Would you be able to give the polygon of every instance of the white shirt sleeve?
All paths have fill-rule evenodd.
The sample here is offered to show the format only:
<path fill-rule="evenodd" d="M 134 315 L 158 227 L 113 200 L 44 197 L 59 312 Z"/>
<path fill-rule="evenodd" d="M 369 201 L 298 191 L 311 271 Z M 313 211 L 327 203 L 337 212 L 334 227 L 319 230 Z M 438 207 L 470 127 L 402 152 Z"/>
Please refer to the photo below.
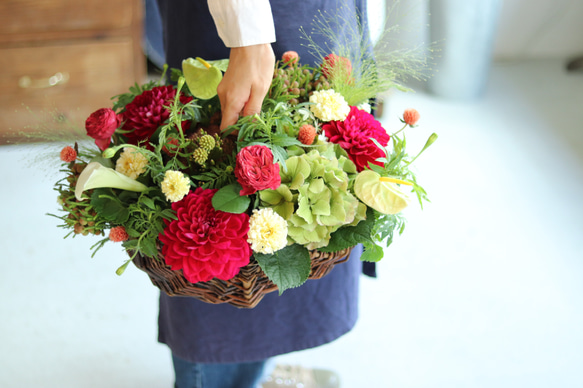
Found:
<path fill-rule="evenodd" d="M 210 11 L 218 31 L 219 36 L 223 41 L 226 47 L 240 47 L 275 42 L 275 31 L 271 9 L 269 0 L 207 0 Z"/>

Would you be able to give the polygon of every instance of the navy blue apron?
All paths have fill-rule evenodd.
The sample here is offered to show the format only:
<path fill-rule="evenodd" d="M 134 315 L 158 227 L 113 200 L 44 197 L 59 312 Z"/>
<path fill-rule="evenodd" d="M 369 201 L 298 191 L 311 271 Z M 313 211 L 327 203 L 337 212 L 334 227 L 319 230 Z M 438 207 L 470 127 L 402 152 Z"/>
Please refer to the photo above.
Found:
<path fill-rule="evenodd" d="M 319 280 L 309 280 L 299 288 L 286 290 L 281 297 L 275 292 L 267 294 L 255 309 L 240 309 L 226 304 L 212 305 L 187 297 L 170 297 L 162 292 L 160 298 L 159 329 L 159 341 L 168 345 L 174 355 L 191 362 L 216 363 L 248 362 L 261 360 L 274 356 L 318 346 L 332 341 L 352 329 L 357 320 L 358 310 L 358 283 L 363 266 L 359 259 L 363 248 L 357 245 L 347 262 L 337 265 L 330 274 Z M 183 59 L 198 56 L 208 60 L 228 58 L 229 52 L 219 37 L 205 0 L 158 0 L 163 25 L 166 60 L 170 67 L 180 68 Z M 343 1 L 319 0 L 301 0 L 289 1 L 271 0 L 277 42 L 272 44 L 277 59 L 287 50 L 298 51 L 302 63 L 316 64 L 317 60 L 306 47 L 307 42 L 300 38 L 299 28 L 303 26 L 306 31 L 310 31 L 312 21 L 320 10 L 334 14 L 342 6 L 345 20 L 356 23 L 356 12 L 364 10 L 366 0 Z M 325 45 L 324 37 L 312 35 L 319 45 Z M 373 276 L 374 266 L 365 268 L 365 272 Z M 337 34 L 344 33 L 340 28 Z"/>

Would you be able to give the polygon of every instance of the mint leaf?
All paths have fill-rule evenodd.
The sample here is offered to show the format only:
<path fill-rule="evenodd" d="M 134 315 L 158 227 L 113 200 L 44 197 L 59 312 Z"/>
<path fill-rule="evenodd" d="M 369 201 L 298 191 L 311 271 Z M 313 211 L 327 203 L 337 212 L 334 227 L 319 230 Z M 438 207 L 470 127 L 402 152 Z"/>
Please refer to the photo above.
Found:
<path fill-rule="evenodd" d="M 261 268 L 272 282 L 278 286 L 280 296 L 285 290 L 301 286 L 307 279 L 311 270 L 311 260 L 309 252 L 306 248 L 297 244 L 293 244 L 271 254 L 267 254 L 255 253 L 255 257 Z"/>

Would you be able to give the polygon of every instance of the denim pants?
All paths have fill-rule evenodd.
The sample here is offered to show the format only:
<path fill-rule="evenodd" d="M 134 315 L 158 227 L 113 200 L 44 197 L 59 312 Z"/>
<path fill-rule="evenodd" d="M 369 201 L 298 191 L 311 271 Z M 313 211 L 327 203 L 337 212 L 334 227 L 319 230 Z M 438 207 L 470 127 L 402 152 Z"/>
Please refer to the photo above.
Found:
<path fill-rule="evenodd" d="M 258 388 L 261 381 L 264 376 L 266 361 L 251 362 L 243 363 L 220 363 L 216 364 L 202 363 L 192 363 L 172 355 L 175 374 L 175 388 Z"/>

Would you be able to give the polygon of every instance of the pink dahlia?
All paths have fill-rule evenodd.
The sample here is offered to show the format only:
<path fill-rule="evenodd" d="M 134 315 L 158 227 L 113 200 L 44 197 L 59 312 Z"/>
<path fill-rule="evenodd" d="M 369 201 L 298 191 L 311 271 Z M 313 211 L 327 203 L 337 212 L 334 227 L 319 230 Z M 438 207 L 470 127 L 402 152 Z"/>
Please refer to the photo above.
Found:
<path fill-rule="evenodd" d="M 119 114 L 124 122 L 122 129 L 130 132 L 125 134 L 127 141 L 131 144 L 137 144 L 141 141 L 148 141 L 152 135 L 160 126 L 166 122 L 169 117 L 170 113 L 166 107 L 172 103 L 177 92 L 171 84 L 166 86 L 161 86 L 145 91 L 141 94 L 135 97 L 133 101 L 127 105 L 125 111 Z M 184 105 L 193 99 L 192 97 L 181 95 L 180 100 Z"/>
<path fill-rule="evenodd" d="M 192 283 L 208 281 L 215 277 L 224 280 L 231 279 L 239 272 L 240 268 L 248 264 L 252 253 L 247 236 L 249 228 L 249 216 L 245 214 L 235 214 L 214 210 L 211 201 L 214 194 L 217 190 L 197 188 L 194 192 L 191 192 L 181 200 L 172 204 L 172 209 L 176 211 L 177 220 L 167 222 L 164 232 L 159 235 L 159 240 L 163 243 L 162 252 L 166 262 L 174 270 L 182 270 L 186 279 Z"/>
<path fill-rule="evenodd" d="M 339 144 L 348 154 L 350 158 L 355 164 L 359 172 L 369 167 L 368 166 L 369 162 L 382 166 L 383 164 L 374 160 L 385 156 L 383 150 L 379 149 L 371 139 L 372 138 L 376 139 L 382 146 L 386 146 L 390 137 L 380 123 L 370 114 L 353 106 L 348 115 L 344 121 L 332 121 L 323 125 L 323 129 L 326 135 L 332 143 Z"/>
<path fill-rule="evenodd" d="M 254 145 L 242 148 L 237 155 L 235 171 L 235 175 L 242 188 L 239 195 L 249 195 L 261 190 L 268 189 L 277 189 L 281 183 L 281 178 L 279 174 L 279 165 L 273 162 L 273 156 L 272 152 L 268 147 L 261 145 Z"/>

